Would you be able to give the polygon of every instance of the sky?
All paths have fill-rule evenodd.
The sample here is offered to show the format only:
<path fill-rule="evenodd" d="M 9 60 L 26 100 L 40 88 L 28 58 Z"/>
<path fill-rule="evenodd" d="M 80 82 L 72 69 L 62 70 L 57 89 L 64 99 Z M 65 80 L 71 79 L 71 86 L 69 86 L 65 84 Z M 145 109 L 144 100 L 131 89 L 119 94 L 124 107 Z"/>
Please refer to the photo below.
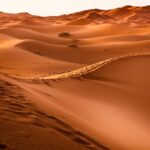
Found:
<path fill-rule="evenodd" d="M 129 5 L 140 6 L 150 5 L 150 0 L 0 0 L 0 11 L 5 12 L 14 13 L 23 12 L 27 12 L 36 15 L 45 16 L 49 16 L 65 14 L 71 13 L 83 10 L 91 9 L 95 8 L 104 9 L 110 9 L 120 7 L 125 5 Z"/>

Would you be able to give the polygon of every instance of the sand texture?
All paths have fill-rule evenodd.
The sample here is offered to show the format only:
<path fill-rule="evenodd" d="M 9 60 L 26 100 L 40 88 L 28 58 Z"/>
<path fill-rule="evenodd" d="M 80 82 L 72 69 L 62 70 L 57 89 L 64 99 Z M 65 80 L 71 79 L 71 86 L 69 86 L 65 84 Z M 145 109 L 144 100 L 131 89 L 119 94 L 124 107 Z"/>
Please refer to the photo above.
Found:
<path fill-rule="evenodd" d="M 109 10 L 102 10 L 96 9 L 79 12 L 67 15 L 46 17 L 34 16 L 27 13 L 12 14 L 0 12 L 0 16 L 0 117 L 0 150 L 150 150 L 150 92 L 149 94 L 150 85 L 150 6 L 141 7 L 125 6 L 125 7 Z"/>

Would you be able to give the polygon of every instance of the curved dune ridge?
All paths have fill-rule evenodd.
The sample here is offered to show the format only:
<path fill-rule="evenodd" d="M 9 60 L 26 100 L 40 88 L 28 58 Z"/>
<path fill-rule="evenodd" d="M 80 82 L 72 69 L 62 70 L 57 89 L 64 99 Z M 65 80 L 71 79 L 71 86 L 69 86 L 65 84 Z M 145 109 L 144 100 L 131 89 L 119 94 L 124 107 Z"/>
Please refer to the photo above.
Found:
<path fill-rule="evenodd" d="M 114 58 L 112 59 L 108 59 L 94 64 L 86 66 L 82 68 L 75 70 L 67 72 L 60 74 L 56 74 L 40 77 L 42 78 L 37 78 L 40 79 L 59 79 L 68 78 L 75 77 L 79 77 L 83 75 L 86 75 L 99 69 L 102 67 L 104 67 L 104 66 L 109 64 L 115 61 L 120 61 L 118 60 L 125 59 L 135 57 L 146 56 L 150 56 L 150 54 L 138 54 L 134 55 L 130 55 L 121 57 Z"/>
<path fill-rule="evenodd" d="M 93 9 L 66 15 L 45 17 L 36 16 L 26 13 L 12 14 L 0 12 L 0 21 L 1 25 L 0 30 L 0 149 L 9 150 L 150 150 L 150 101 L 149 103 L 150 96 L 149 92 L 150 86 L 150 73 L 149 69 L 150 65 L 150 6 L 141 7 L 126 6 L 111 10 L 105 10 Z"/>
<path fill-rule="evenodd" d="M 104 66 L 114 62 L 117 61 L 124 59 L 135 57 L 137 57 L 150 56 L 150 53 L 146 53 L 144 54 L 137 54 L 125 56 L 113 58 L 114 59 L 107 59 L 103 61 L 98 62 L 84 67 L 74 70 L 62 73 L 54 74 L 54 73 L 50 75 L 43 75 L 43 77 L 29 78 L 30 80 L 34 79 L 45 80 L 51 79 L 50 80 L 56 79 L 60 79 L 76 77 L 81 77 L 82 75 L 86 75 L 99 69 Z M 7 75 L 11 77 L 16 77 L 16 78 L 18 77 L 14 75 L 6 74 L 4 73 L 3 70 L 8 69 L 8 70 L 14 68 L 12 69 L 16 69 L 18 68 L 15 67 L 17 67 L 16 64 L 12 66 L 9 64 L 6 65 L 8 66 L 1 66 L 0 71 L 1 74 L 3 74 Z M 33 68 L 29 67 L 27 68 L 23 67 L 21 68 L 19 67 L 18 69 L 25 69 L 30 69 L 34 70 L 34 66 Z M 26 64 L 29 65 L 43 65 L 43 64 L 37 64 L 32 63 L 30 64 Z M 19 77 L 17 78 L 22 78 L 22 79 L 25 77 Z M 47 64 L 44 64 L 44 66 L 45 65 Z M 25 63 L 24 65 L 26 65 Z M 26 79 L 28 79 L 27 77 Z"/>

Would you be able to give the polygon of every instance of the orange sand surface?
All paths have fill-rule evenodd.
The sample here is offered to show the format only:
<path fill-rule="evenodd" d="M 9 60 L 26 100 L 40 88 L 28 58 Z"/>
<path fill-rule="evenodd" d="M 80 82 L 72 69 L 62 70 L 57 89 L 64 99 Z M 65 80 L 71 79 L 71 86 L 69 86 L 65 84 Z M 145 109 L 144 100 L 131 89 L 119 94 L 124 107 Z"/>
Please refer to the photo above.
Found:
<path fill-rule="evenodd" d="M 27 13 L 12 14 L 0 12 L 0 16 L 0 117 L 0 150 L 150 150 L 150 69 L 150 6 L 141 7 L 125 6 L 125 7 L 109 10 L 103 10 L 93 9 L 67 15 L 47 17 L 34 16 Z"/>

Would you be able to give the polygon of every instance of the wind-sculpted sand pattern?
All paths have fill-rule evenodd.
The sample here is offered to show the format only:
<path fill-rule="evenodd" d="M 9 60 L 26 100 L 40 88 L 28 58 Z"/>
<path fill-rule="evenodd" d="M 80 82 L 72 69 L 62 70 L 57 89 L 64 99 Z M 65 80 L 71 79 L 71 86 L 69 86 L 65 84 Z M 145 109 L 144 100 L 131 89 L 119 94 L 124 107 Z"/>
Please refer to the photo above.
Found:
<path fill-rule="evenodd" d="M 46 73 L 44 74 L 46 75 L 41 75 L 41 78 L 40 76 L 35 78 L 36 77 L 26 75 L 25 77 L 9 73 L 5 73 L 7 72 L 2 70 L 9 70 L 7 71 L 11 70 L 20 69 L 25 70 L 26 73 L 28 69 L 29 71 L 30 69 L 30 66 L 24 68 L 23 66 L 21 67 L 16 67 L 14 64 L 13 66 L 9 65 L 5 66 L 4 64 L 4 66 L 0 66 L 0 73 L 11 77 L 22 79 L 28 79 L 33 80 L 31 79 L 40 80 L 53 80 L 57 79 L 70 78 L 79 77 L 83 75 L 85 75 L 96 70 L 102 68 L 100 67 L 104 67 L 104 66 L 113 62 L 118 61 L 124 59 L 129 59 L 133 57 L 149 56 L 150 54 L 148 53 L 144 53 L 146 54 L 138 54 L 130 55 L 119 57 L 114 58 L 105 60 L 104 61 L 100 61 L 100 62 L 89 65 L 86 66 L 75 70 L 62 73 L 51 73 L 50 75 Z M 34 70 L 38 69 L 38 65 L 38 64 L 35 63 L 34 62 L 35 67 L 37 64 L 37 68 L 33 67 L 31 69 Z M 44 64 L 40 64 L 39 65 L 43 65 L 44 67 Z M 29 64 L 32 65 L 34 64 Z"/>
<path fill-rule="evenodd" d="M 149 69 L 150 63 L 150 6 L 138 7 L 127 6 L 110 10 L 101 10 L 95 9 L 54 17 L 44 17 L 34 16 L 27 13 L 12 14 L 0 12 L 0 20 L 1 24 L 0 31 L 0 150 L 150 150 L 150 129 L 150 107 L 150 96 L 149 92 L 150 86 L 150 73 Z"/>
<path fill-rule="evenodd" d="M 75 129 L 69 125 L 53 116 L 47 115 L 48 114 L 42 112 L 36 108 L 32 102 L 25 96 L 25 92 L 22 88 L 17 85 L 8 82 L 3 80 L 0 80 L 0 95 L 1 93 L 0 102 L 0 123 L 1 121 L 0 130 L 0 135 L 2 139 L 3 136 L 4 143 L 7 142 L 5 132 L 1 129 L 5 129 L 4 124 L 7 126 L 7 124 L 5 124 L 5 122 L 9 124 L 10 123 L 15 125 L 18 126 L 18 130 L 20 130 L 20 126 L 24 124 L 42 128 L 47 130 L 47 134 L 51 134 L 51 129 L 67 137 L 73 141 L 86 148 L 86 149 L 95 150 L 109 150 L 109 149 L 95 141 L 91 138 L 85 135 L 81 132 L 79 130 Z M 12 134 L 13 135 L 9 135 L 11 140 L 6 144 L 2 144 L 2 140 L 0 139 L 0 149 L 15 149 L 13 150 L 23 147 L 20 145 L 15 145 L 15 141 L 13 141 L 12 137 L 15 136 L 13 132 L 11 130 Z M 32 144 L 30 143 L 28 144 L 32 147 L 27 150 L 35 148 L 35 146 L 29 144 Z M 16 130 L 16 136 L 19 134 Z M 41 150 L 40 146 L 37 149 Z M 21 135 L 20 136 L 20 138 L 24 138 Z M 22 133 L 24 134 L 28 134 L 28 130 L 27 133 Z"/>
<path fill-rule="evenodd" d="M 150 55 L 150 54 L 133 54 L 135 55 L 131 55 L 120 57 L 109 59 L 103 61 L 90 65 L 87 66 L 79 69 L 64 73 L 60 74 L 56 74 L 47 76 L 44 77 L 44 76 L 38 79 L 45 79 L 43 80 L 50 79 L 61 79 L 66 78 L 79 77 L 83 75 L 85 75 L 98 69 L 99 69 L 104 66 L 115 61 L 118 61 L 122 59 L 126 59 L 130 58 L 129 59 L 133 57 L 147 56 Z"/>
<path fill-rule="evenodd" d="M 118 60 L 126 59 L 134 57 L 146 56 L 150 55 L 149 53 L 144 53 L 146 54 L 137 54 L 125 56 L 119 57 L 114 58 L 105 60 L 97 63 L 95 63 L 91 65 L 86 66 L 82 68 L 71 71 L 68 71 L 68 72 L 48 75 L 47 76 L 45 72 L 45 76 L 41 77 L 33 78 L 35 77 L 30 77 L 29 79 L 46 80 L 61 79 L 66 78 L 81 77 L 79 76 L 85 75 L 98 69 L 99 69 L 104 66 L 115 61 L 120 61 Z M 3 74 L 4 74 L 3 70 L 8 69 L 8 70 L 11 69 L 19 69 L 14 66 L 13 67 L 9 67 L 1 66 L 0 70 L 2 75 Z M 7 74 L 8 76 L 17 78 L 15 75 L 11 74 Z M 27 69 L 22 66 L 20 69 L 22 69 L 26 70 Z M 21 76 L 19 77 L 17 77 L 21 79 L 23 79 L 23 77 Z M 36 68 L 32 68 L 33 70 L 35 69 L 36 71 Z M 30 66 L 27 68 L 30 69 Z M 27 79 L 29 78 L 25 78 Z"/>
<path fill-rule="evenodd" d="M 52 130 L 53 130 L 67 137 L 73 141 L 86 148 L 86 149 L 95 150 L 109 150 L 109 149 L 98 142 L 92 139 L 91 137 L 87 136 L 80 131 L 60 120 L 57 117 L 49 115 L 43 112 L 37 108 L 27 96 L 28 94 L 23 88 L 16 84 L 13 84 L 9 82 L 2 79 L 0 81 L 0 95 L 1 93 L 0 102 L 1 100 L 0 107 L 0 115 L 1 129 L 3 129 L 5 125 L 5 122 L 9 123 L 12 122 L 11 124 L 16 124 L 19 126 L 22 124 L 26 124 L 32 126 L 32 127 L 36 126 L 36 128 L 44 129 L 45 130 L 46 129 L 48 133 Z M 40 81 L 45 80 L 53 80 L 69 78 L 79 78 L 90 73 L 100 69 L 105 66 L 114 62 L 119 62 L 117 61 L 124 60 L 134 58 L 145 57 L 150 56 L 149 52 L 146 54 L 137 54 L 114 58 L 103 61 L 72 71 L 60 74 L 53 75 L 42 77 L 37 78 L 35 79 Z M 1 149 L 5 149 L 9 148 L 11 149 L 15 148 L 17 149 L 22 146 L 20 145 L 17 146 L 10 143 L 14 143 L 11 141 L 6 144 L 4 143 L 7 141 L 5 141 L 6 137 L 2 130 L 0 134 L 3 138 L 4 142 L 0 140 L 0 145 Z M 14 79 L 18 79 L 15 77 L 11 74 L 12 75 L 8 75 L 8 77 L 13 77 Z M 32 144 L 30 149 L 29 147 L 29 150 L 33 148 Z M 36 78 L 32 78 L 31 81 Z M 14 134 L 12 134 L 13 138 Z M 40 150 L 40 148 L 36 148 L 38 149 Z M 4 119 L 5 121 L 3 124 Z M 23 79 L 23 77 L 20 78 Z"/>

